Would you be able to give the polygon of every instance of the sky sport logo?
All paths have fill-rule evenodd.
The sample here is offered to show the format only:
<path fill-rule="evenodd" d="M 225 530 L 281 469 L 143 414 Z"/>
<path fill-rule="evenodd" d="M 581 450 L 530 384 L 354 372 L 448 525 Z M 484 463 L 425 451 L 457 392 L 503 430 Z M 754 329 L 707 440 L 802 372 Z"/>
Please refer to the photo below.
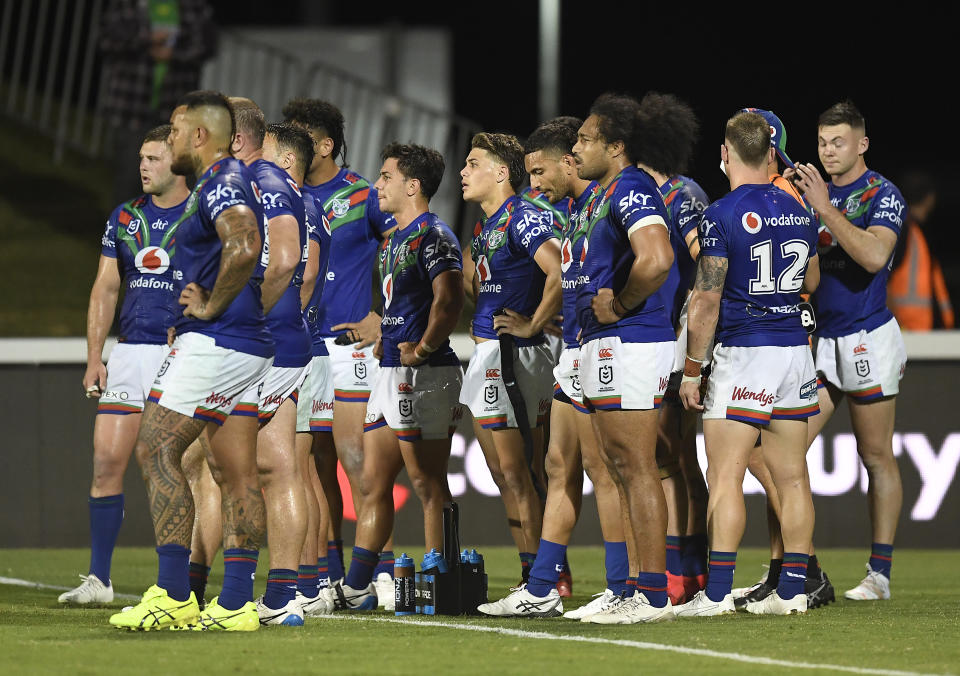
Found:
<path fill-rule="evenodd" d="M 135 258 L 135 264 L 140 272 L 146 274 L 163 274 L 168 270 L 170 263 L 169 254 L 163 249 L 159 247 L 153 246 L 142 249 L 138 252 Z"/>
<path fill-rule="evenodd" d="M 759 215 L 755 212 L 747 212 L 742 216 L 741 221 L 742 225 L 746 232 L 752 235 L 758 234 L 762 227 L 763 222 Z"/>

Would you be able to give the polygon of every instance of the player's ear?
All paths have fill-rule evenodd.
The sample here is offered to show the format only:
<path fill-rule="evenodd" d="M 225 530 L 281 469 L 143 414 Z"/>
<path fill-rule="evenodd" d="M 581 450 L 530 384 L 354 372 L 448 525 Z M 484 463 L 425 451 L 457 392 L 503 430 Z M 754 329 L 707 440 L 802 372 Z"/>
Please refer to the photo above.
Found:
<path fill-rule="evenodd" d="M 235 133 L 231 143 L 231 153 L 235 155 L 236 153 L 241 151 L 242 147 L 242 138 L 240 133 Z"/>
<path fill-rule="evenodd" d="M 407 189 L 407 193 L 408 197 L 412 197 L 416 195 L 422 189 L 421 186 L 420 179 L 413 178 L 408 181 Z"/>
<path fill-rule="evenodd" d="M 563 155 L 562 156 L 560 161 L 564 164 L 564 168 L 568 173 L 568 175 L 571 171 L 576 172 L 576 164 L 573 155 L 568 153 Z"/>
<path fill-rule="evenodd" d="M 509 168 L 505 165 L 502 164 L 497 167 L 496 179 L 498 183 L 509 180 Z"/>
<path fill-rule="evenodd" d="M 333 139 L 329 137 L 324 137 L 317 145 L 317 152 L 323 157 L 327 157 L 331 155 L 333 151 L 334 144 Z"/>
<path fill-rule="evenodd" d="M 198 126 L 194 128 L 193 139 L 194 147 L 198 147 L 202 145 L 206 142 L 210 135 L 208 130 L 202 126 Z"/>
<path fill-rule="evenodd" d="M 609 153 L 611 157 L 618 157 L 624 153 L 625 149 L 625 144 L 621 139 L 612 143 L 608 144 L 607 148 Z"/>
<path fill-rule="evenodd" d="M 868 150 L 869 144 L 869 138 L 865 135 L 859 140 L 858 147 L 858 154 L 863 155 Z"/>

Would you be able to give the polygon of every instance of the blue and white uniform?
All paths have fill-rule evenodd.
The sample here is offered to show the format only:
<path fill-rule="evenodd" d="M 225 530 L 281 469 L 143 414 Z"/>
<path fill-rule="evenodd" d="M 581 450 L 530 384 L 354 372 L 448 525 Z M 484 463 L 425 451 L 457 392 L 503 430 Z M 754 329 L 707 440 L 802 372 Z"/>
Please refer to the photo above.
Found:
<path fill-rule="evenodd" d="M 616 294 L 624 288 L 635 258 L 629 236 L 639 228 L 650 227 L 669 229 L 667 212 L 657 185 L 648 173 L 629 165 L 615 177 L 594 204 L 583 245 L 576 309 L 581 328 L 580 378 L 585 400 L 590 408 L 605 410 L 639 410 L 659 408 L 673 363 L 675 336 L 668 309 L 669 302 L 661 287 L 616 322 L 601 325 L 593 311 L 591 302 L 601 288 L 610 288 Z"/>
<path fill-rule="evenodd" d="M 351 345 L 335 345 L 337 334 L 330 327 L 343 323 L 361 321 L 370 311 L 372 295 L 371 280 L 376 253 L 383 234 L 397 225 L 393 217 L 380 211 L 377 193 L 367 180 L 350 170 L 342 168 L 331 180 L 316 186 L 305 184 L 302 190 L 314 198 L 318 208 L 329 222 L 331 231 L 331 247 L 322 302 L 317 306 L 319 331 L 325 340 L 332 363 L 336 401 L 366 403 L 378 366 L 370 347 L 358 350 Z"/>
<path fill-rule="evenodd" d="M 257 416 L 261 391 L 274 354 L 274 343 L 266 325 L 260 295 L 261 269 L 256 265 L 250 278 L 240 292 L 220 315 L 210 320 L 181 316 L 176 323 L 177 336 L 154 381 L 148 400 L 184 415 L 221 424 L 231 415 Z M 219 270 L 222 244 L 215 227 L 216 219 L 228 209 L 241 206 L 251 211 L 265 242 L 265 221 L 259 187 L 252 171 L 235 158 L 225 158 L 212 164 L 199 179 L 186 205 L 186 217 L 178 228 L 174 264 L 182 277 L 181 284 L 194 283 L 210 292 L 214 287 Z"/>
<path fill-rule="evenodd" d="M 707 208 L 700 222 L 701 256 L 726 258 L 728 266 L 720 306 L 713 353 L 713 366 L 704 403 L 704 418 L 722 418 L 766 426 L 771 419 L 805 419 L 819 412 L 815 374 L 808 338 L 800 318 L 801 290 L 809 259 L 816 254 L 816 225 L 808 212 L 792 196 L 770 183 L 742 185 Z"/>
<path fill-rule="evenodd" d="M 906 352 L 899 326 L 886 304 L 886 290 L 894 253 L 886 265 L 876 273 L 867 272 L 839 246 L 828 229 L 821 224 L 818 243 L 820 254 L 821 282 L 812 299 L 817 314 L 816 367 L 821 380 L 831 383 L 860 402 L 868 402 L 897 394 L 906 363 Z M 828 184 L 831 202 L 856 228 L 865 229 L 876 226 L 888 228 L 899 236 L 905 214 L 906 203 L 896 186 L 877 172 L 868 170 L 852 184 L 840 187 Z"/>
<path fill-rule="evenodd" d="M 167 328 L 173 325 L 180 314 L 177 272 L 170 263 L 175 251 L 176 235 L 187 201 L 170 208 L 161 208 L 155 205 L 151 196 L 143 195 L 117 207 L 107 221 L 101 243 L 101 255 L 116 260 L 125 293 L 119 316 L 120 330 L 116 347 L 112 350 L 107 366 L 107 381 L 98 403 L 98 413 L 122 415 L 141 412 L 159 367 L 167 353 Z"/>
<path fill-rule="evenodd" d="M 462 256 L 458 241 L 448 226 L 434 214 L 426 212 L 401 229 L 395 231 L 381 244 L 378 261 L 384 312 L 381 324 L 382 355 L 380 371 L 368 402 L 365 432 L 388 425 L 401 441 L 448 438 L 463 414 L 458 399 L 462 381 L 462 370 L 457 356 L 447 339 L 419 366 L 410 367 L 401 365 L 399 343 L 419 343 L 426 330 L 434 297 L 432 283 L 443 272 L 462 269 Z"/>
<path fill-rule="evenodd" d="M 556 239 L 550 219 L 518 196 L 510 196 L 489 218 L 476 225 L 471 245 L 472 254 L 479 282 L 479 290 L 473 322 L 473 334 L 480 339 L 465 374 L 460 399 L 485 429 L 517 428 L 516 417 L 502 378 L 499 338 L 493 326 L 494 312 L 506 308 L 531 317 L 542 300 L 545 276 L 533 257 L 546 241 Z M 539 424 L 548 409 L 552 384 L 553 358 L 546 346 L 542 332 L 530 338 L 515 338 L 518 353 L 513 356 L 517 380 L 525 401 L 528 419 L 531 425 Z"/>

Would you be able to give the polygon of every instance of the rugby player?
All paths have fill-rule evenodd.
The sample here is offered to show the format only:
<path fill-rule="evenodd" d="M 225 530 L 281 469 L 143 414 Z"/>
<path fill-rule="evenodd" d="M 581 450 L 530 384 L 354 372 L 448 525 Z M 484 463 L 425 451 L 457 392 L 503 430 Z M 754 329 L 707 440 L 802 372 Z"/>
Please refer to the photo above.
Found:
<path fill-rule="evenodd" d="M 886 304 L 886 285 L 904 215 L 905 201 L 897 187 L 879 173 L 868 169 L 863 158 L 869 146 L 863 115 L 850 101 L 835 104 L 822 113 L 818 122 L 818 150 L 820 161 L 831 180 L 827 185 L 812 164 L 797 164 L 795 182 L 820 220 L 818 247 L 822 260 L 822 283 L 812 299 L 817 314 L 816 367 L 821 384 L 820 415 L 811 420 L 810 440 L 814 439 L 846 395 L 858 452 L 869 477 L 868 496 L 872 526 L 872 548 L 864 581 L 844 594 L 849 600 L 889 600 L 893 545 L 902 502 L 902 488 L 899 470 L 892 448 L 896 400 L 906 363 L 906 352 L 899 326 Z"/>
<path fill-rule="evenodd" d="M 260 547 L 265 539 L 265 510 L 257 473 L 256 453 L 258 400 L 273 357 L 274 345 L 264 319 L 259 287 L 262 277 L 257 265 L 262 252 L 264 217 L 254 172 L 229 155 L 234 132 L 233 111 L 224 95 L 206 90 L 188 93 L 171 115 L 172 171 L 178 175 L 195 174 L 198 183 L 186 206 L 186 217 L 177 232 L 176 264 L 185 284 L 178 300 L 184 311 L 177 323 L 174 343 L 158 371 L 145 407 L 135 449 L 144 475 L 155 532 L 159 565 L 157 584 L 150 587 L 137 605 L 112 616 L 109 623 L 120 628 L 147 629 L 189 625 L 199 630 L 255 631 L 260 626 L 253 594 L 253 579 Z M 221 491 L 225 573 L 222 592 L 200 611 L 189 582 L 188 564 L 194 516 L 193 498 L 180 467 L 181 454 L 206 429 Z"/>
<path fill-rule="evenodd" d="M 271 565 L 265 595 L 256 602 L 261 624 L 299 626 L 303 624 L 302 608 L 296 599 L 298 567 L 307 527 L 307 496 L 304 487 L 308 475 L 301 475 L 302 466 L 295 453 L 295 440 L 299 389 L 308 373 L 312 350 L 310 335 L 302 315 L 300 292 L 308 250 L 305 214 L 300 188 L 313 154 L 312 141 L 306 131 L 288 124 L 265 127 L 262 111 L 250 99 L 230 98 L 237 124 L 232 154 L 254 171 L 262 196 L 266 224 L 266 244 L 261 262 L 263 278 L 261 293 L 268 328 L 275 343 L 276 353 L 260 398 L 257 452 L 258 469 L 266 506 Z"/>
<path fill-rule="evenodd" d="M 581 331 L 580 378 L 585 405 L 596 412 L 591 416 L 604 457 L 621 499 L 631 573 L 622 603 L 583 619 L 598 624 L 623 624 L 674 619 L 666 591 L 665 556 L 666 507 L 655 458 L 658 409 L 667 384 L 673 359 L 675 337 L 660 288 L 668 275 L 674 259 L 663 200 L 652 177 L 634 165 L 637 159 L 634 145 L 639 105 L 629 97 L 604 94 L 595 101 L 573 147 L 579 178 L 598 181 L 603 191 L 593 206 L 583 246 L 576 310 Z"/>
<path fill-rule="evenodd" d="M 672 95 L 650 92 L 640 101 L 640 118 L 636 134 L 638 167 L 650 174 L 658 185 L 667 211 L 675 262 L 662 289 L 672 324 L 678 337 L 673 366 L 659 419 L 657 459 L 667 506 L 666 563 L 669 595 L 673 604 L 683 603 L 705 585 L 707 545 L 706 526 L 707 491 L 696 453 L 696 413 L 684 411 L 677 396 L 684 362 L 683 345 L 686 333 L 686 303 L 700 249 L 697 232 L 700 216 L 709 202 L 706 194 L 696 182 L 683 174 L 692 152 L 699 125 L 695 114 L 689 106 Z"/>
<path fill-rule="evenodd" d="M 572 148 L 577 139 L 576 131 L 583 122 L 578 120 L 577 126 L 551 121 L 538 127 L 527 140 L 524 160 L 533 191 L 550 201 L 553 208 L 563 214 L 561 256 L 564 348 L 553 374 L 556 380 L 550 418 L 551 433 L 546 460 L 548 488 L 541 539 L 528 584 L 501 600 L 479 606 L 480 611 L 488 615 L 549 617 L 563 613 L 560 584 L 565 567 L 566 549 L 581 506 L 584 469 L 594 485 L 606 553 L 607 589 L 584 607 L 567 612 L 564 617 L 579 619 L 604 609 L 612 602 L 618 602 L 628 574 L 628 563 L 620 512 L 619 496 L 600 454 L 588 412 L 583 406 L 579 377 L 579 335 L 575 306 L 583 239 L 591 204 L 599 193 L 599 183 L 578 178 Z"/>
<path fill-rule="evenodd" d="M 94 430 L 94 472 L 88 503 L 91 539 L 90 567 L 79 586 L 60 595 L 59 603 L 83 604 L 112 602 L 114 595 L 110 578 L 111 558 L 124 515 L 123 477 L 134 446 L 144 404 L 154 377 L 166 354 L 167 327 L 173 324 L 177 315 L 175 271 L 169 260 L 174 251 L 173 241 L 189 194 L 184 178 L 171 173 L 172 154 L 168 142 L 169 124 L 151 130 L 145 137 L 139 152 L 139 171 L 144 194 L 117 207 L 106 223 L 97 273 L 90 295 L 87 323 L 87 367 L 82 383 L 87 397 L 99 398 Z M 114 318 L 120 290 L 126 286 L 120 317 L 120 335 L 106 367 L 102 360 L 103 347 Z"/>
<path fill-rule="evenodd" d="M 380 371 L 368 404 L 364 437 L 363 493 L 350 567 L 344 582 L 321 592 L 333 610 L 375 610 L 378 590 L 372 584 L 379 551 L 392 532 L 393 520 L 392 488 L 403 466 L 424 508 L 425 549 L 443 551 L 442 504 L 450 500 L 447 473 L 451 437 L 463 410 L 458 400 L 462 376 L 459 359 L 448 341 L 464 305 L 460 244 L 448 226 L 429 210 L 429 199 L 436 193 L 444 173 L 444 160 L 438 151 L 421 146 L 393 143 L 383 148 L 381 173 L 375 185 L 382 212 L 392 214 L 399 226 L 381 244 L 378 267 L 383 298 L 382 337 L 375 350 L 380 356 Z"/>
<path fill-rule="evenodd" d="M 733 591 L 735 606 L 739 609 L 744 607 L 748 602 L 761 600 L 776 589 L 782 565 L 783 547 L 779 522 L 779 499 L 769 471 L 764 461 L 762 448 L 758 441 L 750 457 L 748 468 L 764 489 L 767 497 L 767 516 L 771 555 L 767 573 L 759 582 L 748 588 L 737 589 Z M 808 206 L 792 181 L 781 176 L 780 161 L 788 171 L 795 167 L 786 152 L 787 136 L 785 127 L 779 117 L 773 112 L 756 108 L 745 108 L 740 112 L 754 112 L 764 117 L 770 127 L 771 143 L 775 151 L 768 165 L 768 173 L 772 184 L 786 191 L 809 211 Z M 809 610 L 835 601 L 833 587 L 825 573 L 820 567 L 816 554 L 811 550 L 808 562 L 805 588 Z M 814 432 L 814 425 L 808 424 L 808 432 Z M 815 439 L 815 435 L 809 438 L 810 443 Z"/>
<path fill-rule="evenodd" d="M 332 429 L 335 453 L 320 439 L 314 451 L 323 488 L 329 507 L 333 538 L 327 544 L 328 577 L 332 582 L 343 577 L 343 544 L 340 538 L 342 519 L 342 500 L 336 474 L 336 457 L 340 462 L 350 483 L 355 509 L 359 511 L 363 462 L 363 427 L 370 390 L 376 374 L 377 362 L 371 348 L 379 334 L 381 316 L 370 310 L 372 293 L 371 282 L 377 248 L 385 233 L 397 225 L 390 216 L 380 211 L 376 193 L 367 180 L 347 168 L 343 115 L 333 104 L 315 99 L 293 99 L 283 108 L 286 121 L 307 129 L 314 141 L 315 155 L 304 184 L 304 191 L 312 195 L 331 226 L 331 249 L 323 298 L 318 306 L 320 330 L 326 342 L 333 371 L 335 394 Z M 380 556 L 376 577 L 385 597 L 392 595 L 393 554 L 392 534 Z"/>
<path fill-rule="evenodd" d="M 477 345 L 465 373 L 460 399 L 473 412 L 475 433 L 508 511 L 518 514 L 522 537 L 517 538 L 523 583 L 527 580 L 541 534 L 542 507 L 534 482 L 533 451 L 543 443 L 539 417 L 548 409 L 552 376 L 552 358 L 544 342 L 543 329 L 561 307 L 560 245 L 546 216 L 516 195 L 523 174 L 523 149 L 515 136 L 481 132 L 473 137 L 464 168 L 460 171 L 464 201 L 479 203 L 485 219 L 475 227 L 471 248 L 475 268 L 473 283 L 476 306 L 471 328 Z M 501 354 L 500 335 L 510 335 L 517 350 L 507 355 Z M 514 369 L 516 387 L 508 389 L 502 373 Z M 521 431 L 520 424 L 524 417 L 529 428 Z"/>
<path fill-rule="evenodd" d="M 805 458 L 808 418 L 818 412 L 814 363 L 800 315 L 801 290 L 813 291 L 819 279 L 816 233 L 811 215 L 790 195 L 770 183 L 767 167 L 773 153 L 768 122 L 756 113 L 740 112 L 727 121 L 721 156 L 732 191 L 706 209 L 700 222 L 701 254 L 694 288 L 689 303 L 687 345 L 680 397 L 687 410 L 703 410 L 709 492 L 708 513 L 711 548 L 707 587 L 674 611 L 678 617 L 714 616 L 736 612 L 731 592 L 736 556 L 746 519 L 742 487 L 745 468 L 759 433 L 780 501 L 785 552 L 777 590 L 760 601 L 748 603 L 745 609 L 754 614 L 806 613 L 805 572 L 813 531 L 814 513 Z M 716 343 L 704 404 L 700 404 L 701 368 L 712 341 Z"/>

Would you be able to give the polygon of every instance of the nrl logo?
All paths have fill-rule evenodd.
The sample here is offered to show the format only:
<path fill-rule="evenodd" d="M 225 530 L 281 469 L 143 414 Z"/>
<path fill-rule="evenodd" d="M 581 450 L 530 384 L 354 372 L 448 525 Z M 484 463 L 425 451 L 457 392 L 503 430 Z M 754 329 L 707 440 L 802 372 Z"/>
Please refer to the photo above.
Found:
<path fill-rule="evenodd" d="M 336 218 L 344 216 L 350 210 L 350 202 L 346 199 L 334 199 L 332 202 L 332 210 Z"/>

